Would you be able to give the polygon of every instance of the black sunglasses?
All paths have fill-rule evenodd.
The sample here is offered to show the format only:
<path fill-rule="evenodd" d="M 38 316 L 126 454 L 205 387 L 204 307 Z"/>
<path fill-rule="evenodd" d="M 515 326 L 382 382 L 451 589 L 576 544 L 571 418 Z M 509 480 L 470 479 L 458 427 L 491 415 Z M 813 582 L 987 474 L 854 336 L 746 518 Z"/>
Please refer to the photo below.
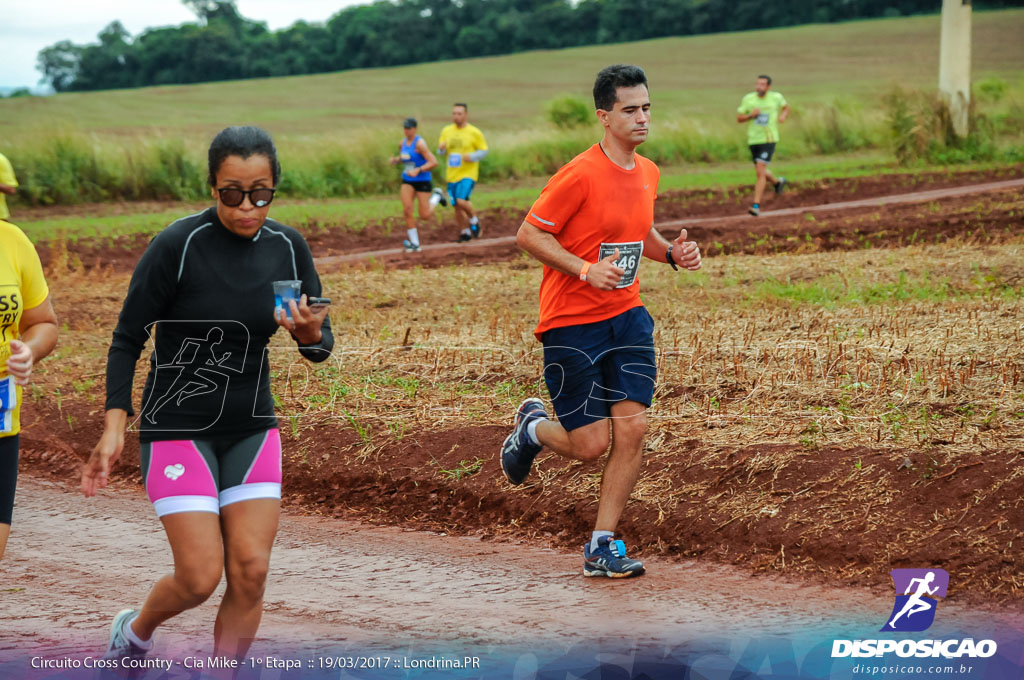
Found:
<path fill-rule="evenodd" d="M 248 196 L 253 206 L 260 208 L 267 206 L 272 202 L 275 193 L 275 189 L 271 188 L 258 188 L 246 191 L 236 188 L 221 188 L 216 190 L 218 191 L 221 202 L 228 207 L 236 207 L 242 204 L 246 196 Z"/>

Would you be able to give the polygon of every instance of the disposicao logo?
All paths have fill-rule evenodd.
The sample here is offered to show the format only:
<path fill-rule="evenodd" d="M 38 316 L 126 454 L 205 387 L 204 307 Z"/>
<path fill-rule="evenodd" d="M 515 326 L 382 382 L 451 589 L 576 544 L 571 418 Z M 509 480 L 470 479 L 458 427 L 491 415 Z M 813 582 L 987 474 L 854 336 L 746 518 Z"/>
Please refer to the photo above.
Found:
<path fill-rule="evenodd" d="M 927 630 L 934 621 L 938 599 L 946 596 L 949 580 L 949 574 L 943 569 L 895 569 L 890 572 L 896 591 L 894 606 L 881 632 L 919 632 Z M 981 640 L 977 642 L 970 638 L 941 640 L 926 639 L 918 640 L 833 640 L 832 657 L 879 657 L 893 652 L 900 657 L 988 658 L 997 652 L 997 643 L 992 640 Z"/>
<path fill-rule="evenodd" d="M 896 591 L 894 607 L 887 622 L 880 631 L 918 632 L 926 630 L 933 624 L 939 598 L 946 597 L 949 580 L 949 574 L 943 569 L 895 569 L 890 572 Z"/>

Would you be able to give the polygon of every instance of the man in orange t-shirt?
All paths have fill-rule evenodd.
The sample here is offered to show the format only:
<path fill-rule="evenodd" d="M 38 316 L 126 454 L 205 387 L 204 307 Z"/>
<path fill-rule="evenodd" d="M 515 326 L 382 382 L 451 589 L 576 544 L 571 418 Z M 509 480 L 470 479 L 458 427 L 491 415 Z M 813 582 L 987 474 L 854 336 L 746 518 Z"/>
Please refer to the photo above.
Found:
<path fill-rule="evenodd" d="M 647 422 L 646 409 L 651 405 L 656 371 L 652 321 L 639 296 L 638 270 L 644 256 L 654 261 L 697 271 L 702 264 L 697 244 L 686 240 L 686 229 L 671 243 L 652 227 L 659 172 L 655 164 L 634 151 L 648 136 L 650 102 L 646 76 L 641 68 L 623 64 L 606 67 L 598 74 L 593 91 L 597 116 L 604 128 L 603 140 L 569 162 L 553 176 L 519 228 L 517 243 L 545 265 L 540 293 L 540 321 L 535 333 L 544 346 L 545 379 L 558 421 L 550 420 L 540 399 L 528 398 L 518 408 L 513 432 L 505 439 L 501 454 L 501 468 L 512 485 L 523 483 L 536 456 L 545 446 L 560 456 L 583 461 L 597 461 L 611 445 L 611 452 L 603 474 L 595 529 L 584 549 L 584 576 L 630 577 L 644 573 L 642 562 L 627 558 L 624 542 L 614 539 L 615 528 L 638 477 Z"/>

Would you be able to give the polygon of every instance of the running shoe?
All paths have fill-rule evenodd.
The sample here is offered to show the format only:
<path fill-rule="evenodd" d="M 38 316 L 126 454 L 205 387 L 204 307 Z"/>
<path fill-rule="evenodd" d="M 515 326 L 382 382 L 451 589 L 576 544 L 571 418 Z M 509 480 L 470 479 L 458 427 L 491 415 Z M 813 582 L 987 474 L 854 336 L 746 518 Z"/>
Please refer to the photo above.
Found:
<path fill-rule="evenodd" d="M 444 207 L 447 207 L 448 203 L 447 199 L 442 189 L 438 188 L 434 188 L 432 192 L 432 196 L 430 202 L 435 204 L 439 204 Z"/>
<path fill-rule="evenodd" d="M 748 209 L 748 213 L 751 215 L 756 217 L 759 216 L 760 212 L 759 206 L 755 205 Z"/>
<path fill-rule="evenodd" d="M 787 182 L 785 177 L 780 177 L 774 185 L 774 190 L 777 195 L 782 193 L 784 191 Z"/>
<path fill-rule="evenodd" d="M 625 545 L 622 540 L 616 540 L 608 536 L 602 536 L 597 539 L 598 548 L 591 553 L 589 540 L 584 549 L 584 576 L 590 577 L 597 576 L 604 576 L 612 578 L 625 578 L 642 575 L 645 569 L 641 561 L 627 558 Z"/>
<path fill-rule="evenodd" d="M 131 609 L 124 609 L 115 616 L 112 623 L 110 637 L 107 650 L 104 656 L 104 660 L 137 659 L 144 657 L 152 648 L 152 639 L 148 647 L 140 647 L 129 640 L 126 634 L 125 629 L 129 622 L 134 619 L 139 611 Z"/>
<path fill-rule="evenodd" d="M 421 252 L 421 245 L 417 243 L 413 243 L 407 239 L 403 241 L 403 245 L 405 252 Z"/>
<path fill-rule="evenodd" d="M 470 225 L 470 230 L 473 238 L 479 238 L 481 234 L 481 230 L 482 226 L 479 222 L 478 223 Z"/>
<path fill-rule="evenodd" d="M 536 455 L 541 451 L 542 445 L 533 443 L 527 431 L 527 426 L 534 420 L 547 418 L 543 402 L 536 398 L 528 398 L 519 405 L 514 421 L 514 428 L 511 434 L 504 441 L 501 451 L 501 469 L 511 485 L 519 485 L 525 480 L 529 473 Z"/>
<path fill-rule="evenodd" d="M 461 243 L 469 241 L 473 238 L 471 234 L 472 233 L 460 232 L 456 242 Z"/>

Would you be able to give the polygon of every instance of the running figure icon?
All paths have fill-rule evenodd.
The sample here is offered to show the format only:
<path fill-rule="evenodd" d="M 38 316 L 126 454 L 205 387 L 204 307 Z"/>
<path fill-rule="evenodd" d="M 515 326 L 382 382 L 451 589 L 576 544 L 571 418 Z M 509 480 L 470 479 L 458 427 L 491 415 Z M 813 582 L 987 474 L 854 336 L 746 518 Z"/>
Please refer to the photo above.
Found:
<path fill-rule="evenodd" d="M 940 599 L 946 597 L 949 581 L 949 574 L 945 570 L 937 568 L 903 568 L 890 570 L 895 590 L 895 597 L 892 609 L 886 624 L 881 629 L 881 631 L 918 632 L 928 629 L 934 621 Z"/>
<path fill-rule="evenodd" d="M 207 373 L 228 378 L 226 374 L 205 367 L 221 367 L 233 354 L 229 351 L 218 357 L 215 348 L 224 341 L 224 332 L 219 326 L 210 329 L 205 338 L 187 338 L 183 340 L 179 351 L 170 364 L 157 367 L 164 369 L 177 368 L 179 373 L 165 393 L 144 417 L 152 424 L 156 424 L 156 413 L 173 398 L 179 407 L 185 399 L 211 393 L 221 386 L 212 378 L 203 373 Z M 195 365 L 204 346 L 208 351 L 209 357 L 199 366 Z"/>
<path fill-rule="evenodd" d="M 904 595 L 910 595 L 910 591 L 914 588 L 914 583 L 918 584 L 916 592 L 907 601 L 903 608 L 888 623 L 889 627 L 895 627 L 895 623 L 900 617 L 905 615 L 909 618 L 913 614 L 930 610 L 936 605 L 921 598 L 924 595 L 934 595 L 939 588 L 936 585 L 933 589 L 928 586 L 934 581 L 935 576 L 934 572 L 929 571 L 925 577 L 912 579 Z"/>

